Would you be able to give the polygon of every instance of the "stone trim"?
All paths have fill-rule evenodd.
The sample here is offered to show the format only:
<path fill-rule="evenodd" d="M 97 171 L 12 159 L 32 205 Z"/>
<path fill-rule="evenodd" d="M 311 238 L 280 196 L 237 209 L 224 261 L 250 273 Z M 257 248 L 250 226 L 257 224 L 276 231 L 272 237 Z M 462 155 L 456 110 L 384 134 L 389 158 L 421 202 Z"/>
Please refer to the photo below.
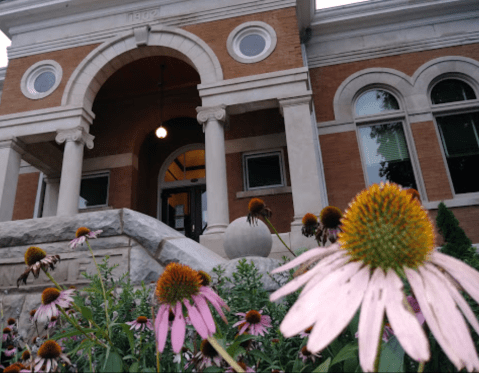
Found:
<path fill-rule="evenodd" d="M 241 191 L 236 193 L 236 197 L 237 199 L 246 198 L 250 198 L 254 197 L 270 195 L 287 194 L 291 194 L 293 189 L 289 186 L 285 186 L 283 187 L 256 189 L 258 190 Z"/>
<path fill-rule="evenodd" d="M 54 140 L 59 144 L 66 142 L 70 142 L 69 141 L 82 143 L 86 145 L 88 149 L 93 149 L 94 145 L 93 140 L 95 137 L 89 134 L 85 131 L 83 127 L 76 127 L 76 128 L 57 131 L 57 135 Z"/>
<path fill-rule="evenodd" d="M 274 148 L 283 147 L 287 147 L 285 132 L 281 133 L 259 136 L 248 137 L 225 141 L 225 153 L 227 154 L 244 152 L 260 150 L 268 150 Z"/>
<path fill-rule="evenodd" d="M 115 168 L 130 166 L 132 166 L 136 169 L 138 169 L 138 157 L 133 153 L 125 153 L 123 154 L 111 155 L 107 156 L 91 158 L 84 158 L 83 163 L 83 172 L 100 171 Z"/>
<path fill-rule="evenodd" d="M 62 105 L 82 105 L 91 110 L 95 96 L 103 84 L 112 74 L 123 66 L 137 59 L 160 54 L 166 54 L 180 59 L 192 66 L 198 71 L 201 81 L 205 83 L 213 83 L 223 79 L 222 69 L 218 59 L 210 47 L 202 40 L 193 34 L 183 30 L 162 25 L 158 25 L 151 28 L 147 40 L 147 44 L 150 48 L 138 47 L 134 32 L 131 30 L 103 43 L 91 52 L 78 66 L 72 74 L 65 88 L 62 99 Z"/>

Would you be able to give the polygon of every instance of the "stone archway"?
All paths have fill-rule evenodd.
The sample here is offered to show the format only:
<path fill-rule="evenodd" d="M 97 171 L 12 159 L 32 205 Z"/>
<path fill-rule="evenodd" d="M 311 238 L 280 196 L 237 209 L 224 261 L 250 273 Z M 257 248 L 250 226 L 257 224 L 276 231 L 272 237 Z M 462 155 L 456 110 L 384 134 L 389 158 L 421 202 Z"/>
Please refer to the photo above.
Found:
<path fill-rule="evenodd" d="M 83 106 L 86 110 L 91 110 L 95 96 L 105 81 L 116 71 L 127 64 L 141 58 L 160 55 L 174 57 L 184 61 L 193 67 L 199 73 L 202 84 L 213 83 L 223 80 L 223 73 L 218 58 L 207 44 L 195 35 L 181 29 L 161 25 L 150 28 L 146 27 L 136 28 L 109 41 L 102 44 L 90 53 L 75 70 L 67 84 L 62 99 L 62 106 Z"/>

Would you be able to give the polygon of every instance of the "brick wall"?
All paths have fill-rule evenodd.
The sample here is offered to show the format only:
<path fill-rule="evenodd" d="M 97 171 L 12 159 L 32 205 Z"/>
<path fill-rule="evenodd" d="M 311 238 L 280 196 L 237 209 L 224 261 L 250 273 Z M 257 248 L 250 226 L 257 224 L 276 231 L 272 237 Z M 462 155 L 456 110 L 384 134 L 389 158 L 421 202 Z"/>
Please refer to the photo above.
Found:
<path fill-rule="evenodd" d="M 35 204 L 37 192 L 39 177 L 40 174 L 37 172 L 32 173 L 20 174 L 18 182 L 15 200 L 15 203 L 12 220 L 18 220 L 29 219 L 33 218 Z"/>
<path fill-rule="evenodd" d="M 342 82 L 347 78 L 353 74 L 364 69 L 371 68 L 386 68 L 395 69 L 411 76 L 420 66 L 429 61 L 436 58 L 446 56 L 462 56 L 472 58 L 479 61 L 479 44 L 469 44 L 467 45 L 399 55 L 373 59 L 337 65 L 314 68 L 310 70 L 312 89 L 314 93 L 313 98 L 318 122 L 329 121 L 334 120 L 333 101 L 335 93 Z"/>
<path fill-rule="evenodd" d="M 0 115 L 60 106 L 64 89 L 71 75 L 78 65 L 98 44 L 51 52 L 9 60 L 4 85 L 0 107 Z M 26 70 L 34 64 L 44 60 L 53 60 L 57 62 L 61 65 L 63 72 L 61 83 L 53 93 L 43 99 L 33 100 L 25 97 L 21 91 L 21 80 Z"/>
<path fill-rule="evenodd" d="M 299 35 L 295 7 L 248 15 L 182 27 L 186 30 L 196 35 L 209 45 L 219 60 L 224 74 L 224 79 L 228 79 L 302 67 L 303 65 Z M 245 22 L 250 21 L 262 21 L 270 25 L 275 30 L 277 37 L 277 44 L 275 49 L 271 55 L 264 60 L 257 63 L 249 64 L 242 64 L 233 59 L 228 53 L 226 47 L 227 38 L 233 29 Z"/>

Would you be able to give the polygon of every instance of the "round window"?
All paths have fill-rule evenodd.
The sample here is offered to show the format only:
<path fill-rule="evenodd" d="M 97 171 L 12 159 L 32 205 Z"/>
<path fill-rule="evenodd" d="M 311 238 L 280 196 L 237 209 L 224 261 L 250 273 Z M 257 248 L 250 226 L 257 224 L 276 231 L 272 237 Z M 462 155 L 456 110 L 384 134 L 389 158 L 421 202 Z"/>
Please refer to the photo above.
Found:
<path fill-rule="evenodd" d="M 253 63 L 261 61 L 267 58 L 275 49 L 277 40 L 276 34 L 273 28 L 266 23 L 257 21 L 258 22 L 247 22 L 236 27 L 230 34 L 227 41 L 227 48 L 231 57 L 237 61 L 243 63 Z"/>
<path fill-rule="evenodd" d="M 58 63 L 52 60 L 47 60 L 36 63 L 29 68 L 22 77 L 21 86 L 22 93 L 27 97 L 31 99 L 41 99 L 51 94 L 59 86 L 62 76 L 62 68 Z"/>

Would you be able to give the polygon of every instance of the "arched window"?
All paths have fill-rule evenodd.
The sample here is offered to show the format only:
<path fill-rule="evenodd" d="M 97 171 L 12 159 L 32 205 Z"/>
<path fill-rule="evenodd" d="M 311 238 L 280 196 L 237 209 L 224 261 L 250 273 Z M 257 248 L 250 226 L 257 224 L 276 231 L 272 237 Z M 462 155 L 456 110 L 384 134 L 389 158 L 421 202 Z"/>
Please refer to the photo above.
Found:
<path fill-rule="evenodd" d="M 471 86 L 461 80 L 455 79 L 445 79 L 436 84 L 431 91 L 431 101 L 434 105 L 446 103 L 458 102 L 458 109 L 462 111 L 465 109 L 470 112 L 449 114 L 452 108 L 448 106 L 448 111 L 443 113 L 436 111 L 436 121 L 441 139 L 441 143 L 448 168 L 449 174 L 455 194 L 459 194 L 479 192 L 479 179 L 473 176 L 477 173 L 479 162 L 479 111 L 473 112 L 462 102 L 476 99 L 476 94 Z M 477 106 L 477 101 L 472 101 L 471 107 Z"/>
<path fill-rule="evenodd" d="M 205 178 L 205 149 L 198 149 L 184 152 L 175 158 L 170 164 L 165 174 L 164 182 L 168 182 Z"/>
<path fill-rule="evenodd" d="M 359 96 L 356 102 L 355 108 L 357 129 L 366 181 L 368 185 L 375 183 L 390 181 L 398 184 L 405 188 L 413 188 L 417 190 L 417 186 L 404 128 L 404 115 L 395 96 L 391 93 L 384 90 L 375 89 L 366 92 Z M 374 124 L 367 118 L 374 114 Z M 382 114 L 386 117 L 382 122 L 378 114 Z M 397 116 L 391 118 L 396 110 Z"/>

